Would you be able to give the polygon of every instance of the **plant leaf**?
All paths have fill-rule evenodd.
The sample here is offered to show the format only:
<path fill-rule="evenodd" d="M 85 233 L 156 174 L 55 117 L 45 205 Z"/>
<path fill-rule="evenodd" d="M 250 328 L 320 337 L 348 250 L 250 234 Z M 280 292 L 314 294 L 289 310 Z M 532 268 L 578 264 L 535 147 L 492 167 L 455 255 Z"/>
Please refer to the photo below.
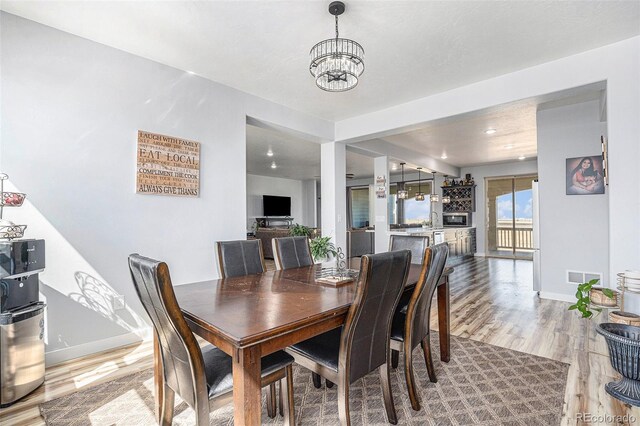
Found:
<path fill-rule="evenodd" d="M 614 294 L 612 290 L 608 288 L 603 288 L 602 291 L 605 296 L 611 299 L 613 299 L 614 298 Z"/>
<path fill-rule="evenodd" d="M 569 310 L 574 310 L 578 308 L 578 305 L 576 304 L 571 305 L 568 309 Z"/>

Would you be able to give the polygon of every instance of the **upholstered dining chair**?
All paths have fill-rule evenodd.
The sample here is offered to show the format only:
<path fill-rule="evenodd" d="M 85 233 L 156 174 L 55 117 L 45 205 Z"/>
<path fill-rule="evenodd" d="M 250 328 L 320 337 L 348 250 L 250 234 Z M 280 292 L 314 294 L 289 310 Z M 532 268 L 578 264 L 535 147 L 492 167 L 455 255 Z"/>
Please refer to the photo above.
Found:
<path fill-rule="evenodd" d="M 274 260 L 277 269 L 279 270 L 295 268 L 312 265 L 313 263 L 308 237 L 300 236 L 293 237 L 273 238 L 272 240 Z"/>
<path fill-rule="evenodd" d="M 360 274 L 355 287 L 355 296 L 343 326 L 304 341 L 287 348 L 287 352 L 293 355 L 297 363 L 338 385 L 338 404 L 339 418 L 342 425 L 350 425 L 349 402 L 349 388 L 350 384 L 377 369 L 380 375 L 384 403 L 389 423 L 396 424 L 397 420 L 390 383 L 389 366 L 390 349 L 389 340 L 392 317 L 405 285 L 410 265 L 411 252 L 407 250 L 362 256 Z"/>
<path fill-rule="evenodd" d="M 260 240 L 238 240 L 236 241 L 223 241 L 217 242 L 218 260 L 221 278 L 233 277 L 263 273 L 266 269 L 262 248 L 262 244 Z"/>
<path fill-rule="evenodd" d="M 412 263 L 417 264 L 421 264 L 424 256 L 424 251 L 429 245 L 429 236 L 400 235 L 391 235 L 389 243 L 389 251 L 406 250 L 410 250 L 412 254 Z"/>
<path fill-rule="evenodd" d="M 200 426 L 209 425 L 209 412 L 233 400 L 232 358 L 217 348 L 208 344 L 201 348 L 189 327 L 176 300 L 167 264 L 133 253 L 129 258 L 129 266 L 134 286 L 142 304 L 151 319 L 159 344 L 164 382 L 163 397 L 161 404 L 161 426 L 172 424 L 175 396 L 175 392 L 196 412 L 196 424 Z M 283 351 L 278 351 L 262 358 L 262 386 L 268 386 L 280 380 L 281 392 L 287 395 L 284 414 L 286 424 L 294 424 L 292 357 Z M 276 404 L 274 387 L 270 387 L 267 397 L 267 409 L 270 417 L 276 417 Z"/>
<path fill-rule="evenodd" d="M 394 314 L 391 330 L 391 338 L 392 366 L 397 367 L 399 351 L 404 352 L 404 366 L 406 383 L 412 407 L 415 411 L 420 410 L 420 404 L 414 381 L 412 351 L 417 345 L 421 344 L 429 377 L 431 382 L 437 382 L 430 346 L 430 313 L 433 296 L 444 270 L 449 250 L 447 243 L 441 243 L 428 248 L 424 251 L 421 273 L 417 283 L 407 303 L 400 302 Z"/>

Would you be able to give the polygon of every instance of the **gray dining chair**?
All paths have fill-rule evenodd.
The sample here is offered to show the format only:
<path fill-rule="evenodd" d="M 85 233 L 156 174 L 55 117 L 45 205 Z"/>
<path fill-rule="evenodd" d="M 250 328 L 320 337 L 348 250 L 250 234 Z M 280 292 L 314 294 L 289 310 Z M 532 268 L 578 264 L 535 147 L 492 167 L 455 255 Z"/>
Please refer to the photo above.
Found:
<path fill-rule="evenodd" d="M 295 268 L 313 265 L 313 259 L 311 253 L 308 237 L 300 236 L 292 237 L 275 238 L 272 240 L 274 259 L 277 270 L 280 270 Z"/>
<path fill-rule="evenodd" d="M 414 348 L 421 344 L 429 378 L 432 383 L 437 382 L 430 346 L 430 317 L 431 305 L 436 288 L 442 277 L 448 256 L 449 250 L 447 243 L 441 243 L 428 248 L 424 251 L 421 273 L 408 301 L 404 303 L 404 296 L 396 308 L 392 322 L 390 343 L 392 359 L 392 367 L 397 367 L 399 352 L 402 351 L 404 355 L 404 366 L 406 383 L 412 408 L 417 411 L 421 409 L 413 371 L 413 364 L 412 353 Z"/>
<path fill-rule="evenodd" d="M 262 273 L 266 270 L 261 241 L 257 240 L 217 241 L 218 261 L 221 278 L 234 277 Z"/>
<path fill-rule="evenodd" d="M 410 265 L 410 251 L 403 250 L 362 256 L 360 274 L 356 283 L 354 300 L 348 312 L 343 326 L 291 346 L 286 350 L 295 357 L 296 363 L 338 385 L 338 413 L 341 425 L 350 425 L 349 404 L 349 385 L 377 369 L 379 373 L 388 423 L 396 424 L 397 420 L 390 383 L 389 367 L 390 357 L 390 334 L 392 317 L 406 283 Z"/>
<path fill-rule="evenodd" d="M 429 236 L 396 235 L 390 235 L 389 251 L 406 250 L 410 250 L 412 254 L 412 264 L 421 264 L 423 260 L 425 250 L 429 245 Z"/>
<path fill-rule="evenodd" d="M 214 346 L 209 344 L 201 348 L 186 321 L 176 299 L 167 264 L 132 253 L 129 257 L 129 267 L 135 289 L 144 308 L 151 320 L 159 345 L 164 386 L 160 409 L 161 413 L 160 424 L 164 426 L 172 423 L 174 408 L 175 392 L 196 412 L 196 425 L 200 426 L 209 425 L 209 413 L 233 400 L 233 378 L 232 358 Z M 275 387 L 270 385 L 280 381 L 281 394 L 286 393 L 284 416 L 286 424 L 294 424 L 292 357 L 283 351 L 278 351 L 261 358 L 262 378 L 262 386 L 270 386 L 267 395 L 267 410 L 270 417 L 276 417 Z"/>

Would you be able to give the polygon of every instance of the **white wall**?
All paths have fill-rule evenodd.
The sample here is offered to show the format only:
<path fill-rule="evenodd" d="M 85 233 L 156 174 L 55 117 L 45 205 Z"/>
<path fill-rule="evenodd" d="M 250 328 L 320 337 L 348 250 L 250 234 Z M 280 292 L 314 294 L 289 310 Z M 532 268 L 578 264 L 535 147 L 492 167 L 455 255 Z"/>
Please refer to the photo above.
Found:
<path fill-rule="evenodd" d="M 313 226 L 313 212 L 309 212 L 308 197 L 307 193 L 309 190 L 307 181 L 247 174 L 247 230 L 251 230 L 256 217 L 264 217 L 262 199 L 263 195 L 270 195 L 291 197 L 291 215 L 295 222 L 306 226 Z"/>
<path fill-rule="evenodd" d="M 481 256 L 485 256 L 486 246 L 486 218 L 487 212 L 486 193 L 485 178 L 492 177 L 526 175 L 537 173 L 537 160 L 527 160 L 516 162 L 461 168 L 461 177 L 470 172 L 477 186 L 476 187 L 476 210 L 472 216 L 473 225 L 476 227 L 476 234 L 477 250 L 476 255 Z"/>
<path fill-rule="evenodd" d="M 247 115 L 327 140 L 333 139 L 333 123 L 317 119 L 184 72 L 5 13 L 1 13 L 2 82 L 1 169 L 11 177 L 11 185 L 29 196 L 23 208 L 6 211 L 6 218 L 29 226 L 25 237 L 46 239 L 47 268 L 41 276 L 41 291 L 48 304 L 47 362 L 56 362 L 148 337 L 147 317 L 137 299 L 127 267 L 127 255 L 136 252 L 168 262 L 174 283 L 201 281 L 217 277 L 214 243 L 218 240 L 245 238 L 246 226 L 246 159 L 245 132 Z M 135 194 L 136 137 L 139 129 L 185 138 L 201 142 L 200 197 L 191 198 Z M 113 312 L 107 297 L 114 294 L 124 294 L 128 309 Z"/>
<path fill-rule="evenodd" d="M 606 123 L 600 121 L 599 101 L 592 101 L 573 105 L 539 111 L 537 115 L 539 190 L 540 200 L 540 240 L 542 297 L 573 299 L 576 290 L 575 285 L 567 283 L 566 270 L 601 273 L 608 285 L 609 267 L 609 259 L 607 255 L 609 251 L 609 205 L 608 194 L 580 195 L 566 195 L 566 158 L 596 156 L 601 152 L 600 137 L 607 134 Z"/>

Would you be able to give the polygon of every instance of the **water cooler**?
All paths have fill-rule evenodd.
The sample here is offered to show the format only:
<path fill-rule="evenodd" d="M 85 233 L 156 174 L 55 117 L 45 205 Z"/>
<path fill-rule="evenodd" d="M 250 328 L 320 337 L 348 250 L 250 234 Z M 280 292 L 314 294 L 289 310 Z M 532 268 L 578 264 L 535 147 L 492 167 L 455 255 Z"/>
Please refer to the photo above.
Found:
<path fill-rule="evenodd" d="M 7 175 L 0 175 L 0 192 L 2 196 L 0 203 L 0 407 L 7 407 L 34 390 L 44 382 L 45 364 L 44 317 L 45 304 L 39 301 L 39 283 L 38 274 L 45 268 L 45 241 L 40 239 L 22 239 L 26 225 L 16 225 L 2 218 L 2 211 L 5 206 L 19 207 L 25 199 L 25 194 L 4 192 L 1 184 Z"/>

